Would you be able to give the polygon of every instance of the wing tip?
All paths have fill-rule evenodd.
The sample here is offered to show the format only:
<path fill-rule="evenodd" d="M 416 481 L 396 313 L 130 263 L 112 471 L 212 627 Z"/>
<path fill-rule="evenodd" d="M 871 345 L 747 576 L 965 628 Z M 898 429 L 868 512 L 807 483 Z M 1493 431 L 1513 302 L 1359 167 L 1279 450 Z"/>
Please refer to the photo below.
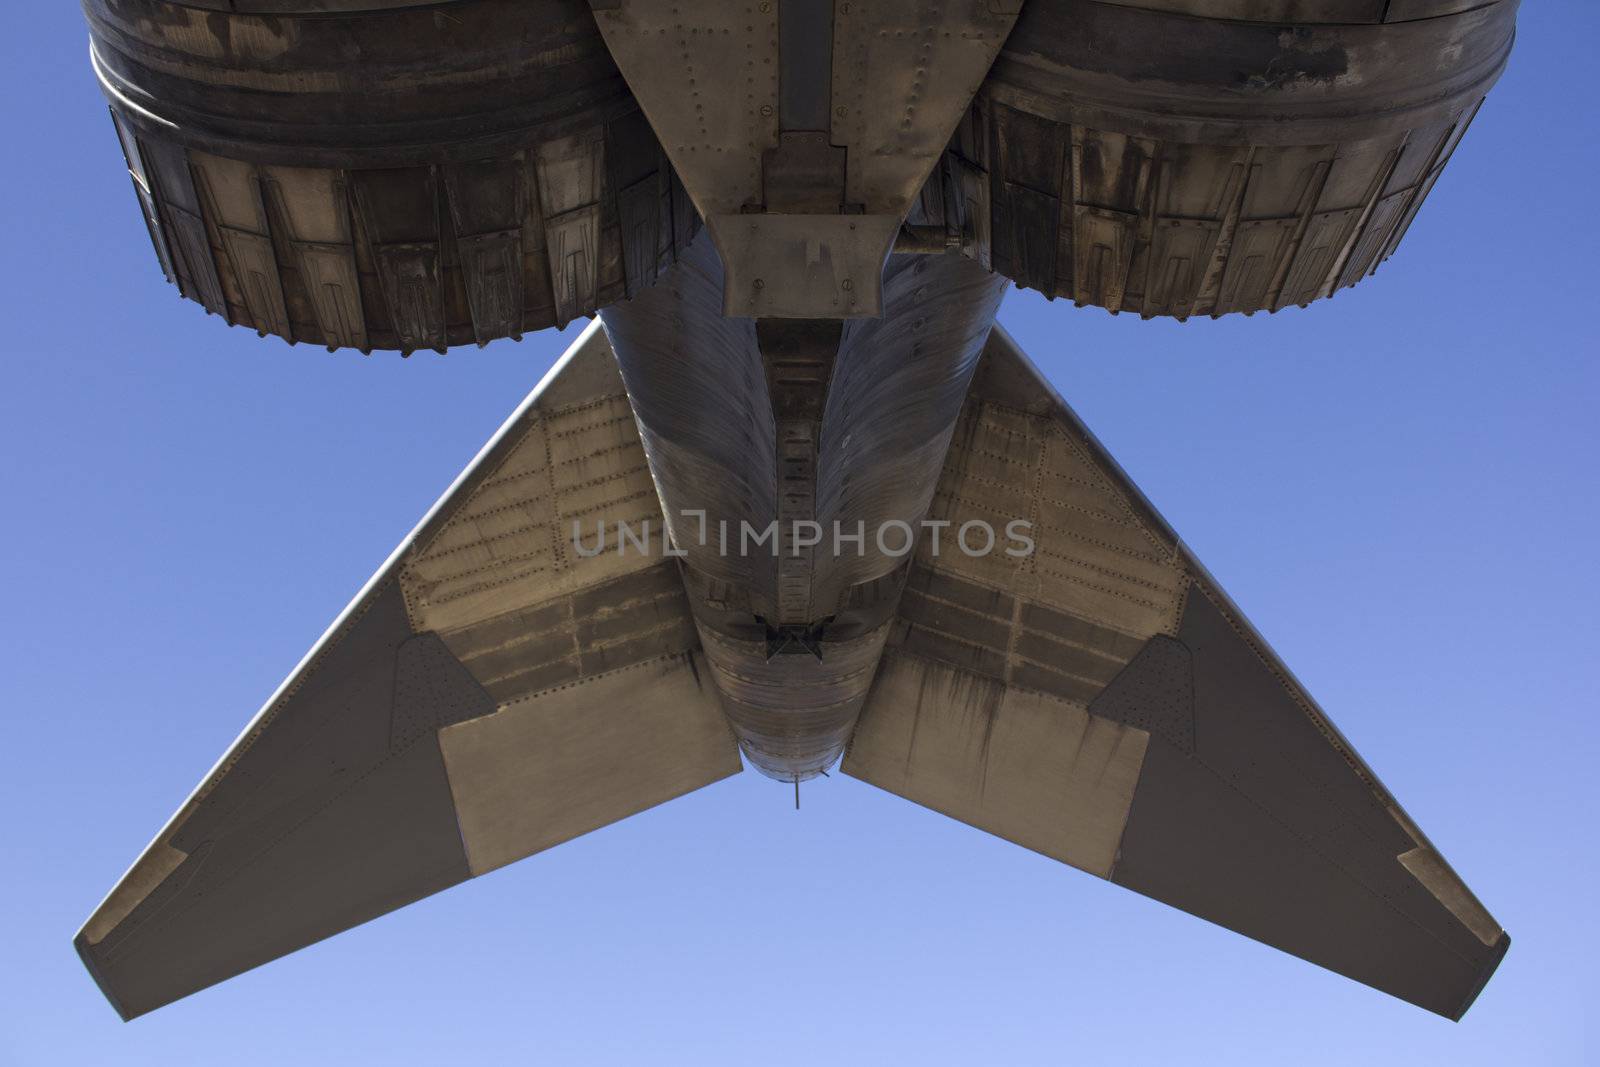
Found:
<path fill-rule="evenodd" d="M 112 988 L 95 960 L 85 933 L 81 931 L 73 938 L 73 945 L 82 963 L 99 990 L 123 1022 L 128 1022 L 144 1012 L 131 1012 Z"/>
<path fill-rule="evenodd" d="M 1509 949 L 1511 938 L 1509 934 L 1502 931 L 1500 938 L 1493 947 L 1476 980 L 1455 1012 L 1449 1016 L 1452 1020 L 1459 1023 L 1474 1003 L 1498 968 Z"/>

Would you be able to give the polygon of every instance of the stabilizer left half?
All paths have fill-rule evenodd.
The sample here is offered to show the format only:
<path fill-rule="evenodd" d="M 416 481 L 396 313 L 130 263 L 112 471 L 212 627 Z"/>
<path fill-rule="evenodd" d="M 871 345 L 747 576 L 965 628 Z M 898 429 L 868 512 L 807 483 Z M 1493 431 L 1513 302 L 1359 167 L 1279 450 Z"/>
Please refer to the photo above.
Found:
<path fill-rule="evenodd" d="M 120 1014 L 128 1019 L 472 877 L 731 775 L 741 769 L 737 749 L 707 676 L 674 562 L 652 551 L 580 556 L 570 540 L 572 520 L 660 524 L 659 509 L 624 387 L 602 331 L 594 323 L 581 337 L 322 637 L 88 920 L 74 942 L 84 962 Z"/>

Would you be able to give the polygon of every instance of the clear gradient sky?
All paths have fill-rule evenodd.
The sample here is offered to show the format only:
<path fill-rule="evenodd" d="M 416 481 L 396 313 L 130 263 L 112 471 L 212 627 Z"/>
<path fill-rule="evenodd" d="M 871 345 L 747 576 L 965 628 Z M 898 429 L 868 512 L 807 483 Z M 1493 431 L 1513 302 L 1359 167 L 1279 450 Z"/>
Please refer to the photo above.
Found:
<path fill-rule="evenodd" d="M 81 921 L 335 614 L 577 332 L 440 356 L 340 355 L 258 339 L 184 303 L 161 281 L 87 58 L 80 14 L 67 0 L 13 0 L 0 41 L 5 100 L 0 411 L 2 609 L 0 627 L 0 1063 L 29 1065 L 370 1063 L 785 1064 L 1576 1064 L 1596 1061 L 1596 769 L 1600 756 L 1597 545 L 1596 123 L 1600 5 L 1591 0 L 1528 0 L 1515 60 L 1395 260 L 1362 287 L 1309 310 L 1215 322 L 1145 323 L 1012 292 L 1001 318 L 1256 623 L 1514 937 L 1508 960 L 1461 1025 L 1440 1018 L 845 778 L 809 785 L 797 815 L 787 788 L 750 772 L 425 901 L 126 1025 L 116 1020 L 69 945 Z"/>

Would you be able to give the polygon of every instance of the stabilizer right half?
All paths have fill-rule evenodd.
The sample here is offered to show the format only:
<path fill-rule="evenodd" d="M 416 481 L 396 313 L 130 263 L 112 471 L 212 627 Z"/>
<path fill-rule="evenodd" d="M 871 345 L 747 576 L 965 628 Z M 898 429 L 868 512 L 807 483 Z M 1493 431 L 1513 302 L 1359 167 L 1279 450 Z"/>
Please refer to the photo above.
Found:
<path fill-rule="evenodd" d="M 1460 1018 L 1502 958 L 1510 939 L 1222 591 L 1005 332 L 996 326 L 952 444 L 930 518 L 952 524 L 937 555 L 924 538 L 880 672 L 842 765 L 843 772 L 1448 1017 Z M 999 551 L 971 557 L 948 543 L 961 524 L 980 519 L 999 529 L 1016 517 L 1030 520 L 1036 549 L 1022 558 Z"/>

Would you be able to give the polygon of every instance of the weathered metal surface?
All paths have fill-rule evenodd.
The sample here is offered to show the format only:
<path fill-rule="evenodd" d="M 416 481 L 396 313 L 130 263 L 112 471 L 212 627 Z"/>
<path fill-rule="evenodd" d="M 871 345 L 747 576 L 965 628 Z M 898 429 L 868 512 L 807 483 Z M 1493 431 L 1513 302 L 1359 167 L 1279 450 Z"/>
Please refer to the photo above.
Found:
<path fill-rule="evenodd" d="M 915 538 L 914 526 L 927 512 L 955 420 L 1003 290 L 1003 281 L 960 256 L 900 257 L 887 271 L 885 318 L 825 326 L 794 320 L 752 321 L 720 317 L 720 272 L 715 250 L 703 239 L 653 289 L 601 313 L 626 380 L 657 489 L 680 552 L 701 636 L 733 724 L 752 763 L 775 778 L 804 780 L 838 759 L 875 662 Z M 803 656 L 770 656 L 770 642 L 783 640 L 814 630 L 824 665 Z M 795 523 L 815 524 L 815 542 L 797 534 Z M 850 544 L 834 539 L 834 530 L 860 537 Z"/>
<path fill-rule="evenodd" d="M 666 521 L 686 565 L 729 589 L 741 615 L 776 615 L 774 566 L 770 553 L 727 551 L 728 537 L 736 547 L 744 524 L 763 530 L 777 512 L 775 427 L 753 321 L 721 317 L 722 270 L 711 242 L 702 235 L 657 285 L 635 299 L 603 309 L 601 316 L 625 381 Z"/>
<path fill-rule="evenodd" d="M 1086 712 L 1082 705 L 1051 695 L 987 679 L 940 661 L 895 648 L 887 650 L 864 716 L 851 741 L 842 772 L 1103 878 L 1112 871 L 1148 743 L 1148 733 Z"/>
<path fill-rule="evenodd" d="M 835 5 L 834 29 L 831 143 L 847 148 L 846 204 L 859 205 L 863 212 L 904 218 L 1012 29 L 1023 3 L 988 0 L 899 0 L 841 3 Z"/>
<path fill-rule="evenodd" d="M 1367 3 L 1174 0 L 1170 3 L 1112 4 L 1078 0 L 1030 0 L 974 104 L 982 136 L 951 148 L 959 167 L 986 175 L 994 267 L 1022 286 L 1110 310 L 1182 318 L 1300 306 L 1357 283 L 1391 255 L 1506 62 L 1513 40 L 1517 1 L 1411 7 L 1403 22 L 1397 6 Z"/>
<path fill-rule="evenodd" d="M 751 317 L 875 317 L 883 313 L 879 277 L 905 217 L 935 188 L 950 241 L 1023 286 L 1115 311 L 1182 318 L 1300 306 L 1357 283 L 1393 253 L 1507 60 L 1519 0 L 1033 0 L 1025 5 L 953 0 L 934 5 L 826 3 L 680 6 L 666 0 L 555 1 L 459 0 L 446 5 L 88 0 L 96 66 L 111 99 L 162 267 L 186 295 L 237 324 L 334 347 L 441 348 L 564 323 L 651 283 L 705 215 L 727 269 L 724 314 Z M 322 214 L 349 215 L 349 192 L 381 180 L 403 241 L 345 222 L 313 249 L 274 208 L 237 227 L 182 172 L 207 151 L 224 184 L 265 187 L 267 166 L 325 167 Z M 409 176 L 345 174 L 378 166 L 410 168 Z"/>
<path fill-rule="evenodd" d="M 607 46 L 704 217 L 734 214 L 762 203 L 762 153 L 777 147 L 779 130 L 779 4 L 680 3 L 675 0 L 603 0 L 594 5 L 594 17 Z"/>
<path fill-rule="evenodd" d="M 166 0 L 85 0 L 95 69 L 116 110 L 142 129 L 187 146 L 252 161 L 354 169 L 500 157 L 529 146 L 532 131 L 575 132 L 633 110 L 627 90 L 582 0 L 460 0 L 421 7 L 297 14 L 220 13 Z"/>
<path fill-rule="evenodd" d="M 711 231 L 726 268 L 725 315 L 742 317 L 857 318 L 882 314 L 880 279 L 896 235 L 1015 20 L 1017 4 L 975 0 L 940 0 L 934 3 L 830 3 L 825 0 L 790 0 L 786 3 L 682 5 L 675 0 L 605 0 L 595 3 L 595 16 L 607 43 Z"/>
<path fill-rule="evenodd" d="M 752 639 L 720 633 L 705 625 L 701 627 L 702 646 L 721 695 L 724 710 L 750 763 L 763 774 L 781 781 L 804 781 L 815 777 L 839 759 L 871 685 L 889 628 L 887 619 L 872 631 L 834 641 L 824 633 L 815 656 L 798 651 L 769 656 L 765 634 Z"/>
<path fill-rule="evenodd" d="M 182 6 L 214 11 L 278 15 L 288 14 L 299 15 L 357 12 L 364 13 L 411 7 L 434 6 L 441 0 L 175 0 Z"/>
<path fill-rule="evenodd" d="M 952 541 L 965 521 L 981 520 L 1000 530 L 1015 519 L 1027 522 L 1035 549 L 1021 558 L 999 551 L 977 554 L 948 549 L 935 559 L 925 549 L 918 563 L 948 579 L 998 588 L 1029 603 L 1067 612 L 1142 641 L 1174 626 L 1183 594 L 1183 574 L 1175 543 L 1160 536 L 1086 445 L 1067 432 L 1050 412 L 1015 407 L 984 392 L 975 392 L 959 422 L 929 516 L 948 523 Z M 1055 670 L 1063 664 L 1056 649 L 1029 655 L 1026 643 L 1008 645 L 1015 669 Z M 1031 628 L 1026 610 L 1019 612 L 1007 640 L 1019 642 Z M 1046 617 L 1037 628 L 1047 633 L 1061 628 L 1060 621 Z"/>
<path fill-rule="evenodd" d="M 416 544 L 400 575 L 409 610 L 416 626 L 450 635 L 490 619 L 527 611 L 655 567 L 662 561 L 661 514 L 626 392 L 603 337 L 597 333 L 589 338 L 583 360 L 574 358 L 515 429 L 515 437 L 472 487 L 458 498 L 449 521 L 441 522 Z M 622 522 L 641 530 L 647 521 L 658 535 L 641 547 L 618 552 L 614 534 L 608 534 L 605 551 L 598 551 L 597 528 Z"/>
<path fill-rule="evenodd" d="M 812 592 L 813 614 L 820 619 L 843 608 L 853 588 L 885 577 L 902 564 L 907 553 L 892 533 L 881 541 L 876 534 L 896 523 L 917 524 L 928 512 L 958 414 L 1005 289 L 1003 280 L 958 255 L 895 257 L 885 275 L 886 314 L 882 319 L 850 322 L 844 331 L 823 422 L 817 486 L 817 516 L 827 530 L 869 531 L 861 552 L 848 549 L 819 561 Z"/>
<path fill-rule="evenodd" d="M 444 349 L 561 325 L 648 285 L 689 241 L 699 224 L 580 0 L 459 0 L 446 6 L 259 4 L 221 12 L 155 0 L 87 0 L 95 65 L 108 95 L 162 267 L 185 295 L 230 321 L 291 340 L 362 349 Z"/>
<path fill-rule="evenodd" d="M 451 785 L 469 869 L 475 877 L 741 771 L 738 751 L 698 652 L 691 651 L 589 675 L 567 685 L 504 704 L 494 713 L 444 729 L 438 736 Z"/>
<path fill-rule="evenodd" d="M 872 318 L 883 314 L 882 273 L 900 227 L 900 218 L 888 215 L 816 215 L 751 213 L 707 218 L 707 226 L 727 267 L 722 311 L 727 316 L 779 318 Z"/>
<path fill-rule="evenodd" d="M 1518 0 L 794 0 L 690 5 L 653 0 L 86 0 L 98 72 L 160 268 L 185 296 L 235 324 L 331 347 L 441 349 L 565 323 L 600 308 L 612 347 L 592 327 L 378 574 L 84 927 L 79 951 L 119 1010 L 132 1015 L 391 908 L 735 772 L 743 755 L 767 776 L 800 783 L 833 763 L 884 788 L 1456 1018 L 1505 953 L 1506 935 L 1084 427 L 992 322 L 1006 279 L 1087 305 L 1181 318 L 1303 305 L 1362 279 L 1394 250 L 1507 59 Z"/>
<path fill-rule="evenodd" d="M 1275 655 L 1021 352 L 997 328 L 967 404 L 981 419 L 996 410 L 1015 413 L 1014 439 L 1060 438 L 1069 448 L 1045 460 L 1048 468 L 1067 463 L 1059 488 L 1033 498 L 1066 509 L 1036 530 L 1037 551 L 1025 559 L 990 555 L 982 571 L 923 556 L 906 591 L 882 669 L 841 767 L 846 772 L 1451 1018 L 1463 1014 L 1506 952 L 1508 938 Z M 1084 744 L 1097 733 L 1138 740 L 1137 787 L 1062 798 Z M 976 481 L 972 461 L 996 446 L 993 439 L 965 439 L 953 444 L 945 478 L 954 520 L 983 517 L 1014 506 L 1006 480 Z M 1118 560 L 1129 541 L 1112 530 L 1130 527 L 1141 550 L 1178 571 L 1176 603 L 1166 582 L 1145 582 Z M 1064 708 L 1044 717 L 1008 715 L 1012 702 Z M 1043 584 L 1037 576 L 1054 559 L 1063 582 Z M 1129 609 L 1139 588 L 1160 596 Z M 1023 444 L 1015 457 L 1051 453 Z"/>
<path fill-rule="evenodd" d="M 1395 23 L 1469 11 L 1494 0 L 1098 0 L 1106 4 L 1189 15 L 1193 17 L 1288 24 L 1358 24 Z"/>
<path fill-rule="evenodd" d="M 777 464 L 777 518 L 781 531 L 794 531 L 797 524 L 817 521 L 817 470 L 826 404 L 844 326 L 841 320 L 768 320 L 757 323 L 757 339 L 765 369 L 773 415 Z M 807 543 L 809 539 L 790 536 L 777 561 L 777 625 L 807 628 L 816 621 L 812 613 L 812 577 L 818 557 L 831 551 L 831 546 Z"/>
<path fill-rule="evenodd" d="M 645 569 L 627 572 L 565 594 L 543 593 L 535 603 L 483 617 L 449 631 L 443 638 L 500 704 L 531 698 L 606 672 L 684 653 L 699 643 L 676 567 L 662 560 Z"/>
<path fill-rule="evenodd" d="M 351 603 L 87 922 L 75 944 L 102 989 L 124 1017 L 132 1017 L 550 844 L 557 843 L 738 771 L 737 748 L 704 665 L 694 666 L 696 639 L 682 585 L 658 559 L 635 560 L 620 578 L 604 567 L 552 580 L 514 566 L 450 591 L 496 589 L 495 595 L 449 597 L 442 582 L 417 577 L 451 548 L 469 562 L 492 537 L 496 554 L 513 559 L 557 534 L 547 516 L 561 496 L 518 497 L 529 442 L 597 421 L 572 422 L 573 412 L 599 412 L 622 388 L 602 332 L 589 330 Z M 616 449 L 605 435 L 569 438 L 603 464 Z M 519 530 L 489 531 L 501 503 L 532 521 Z M 571 622 L 541 630 L 524 627 L 527 620 L 552 607 Z M 506 669 L 508 658 L 525 667 L 556 661 L 561 673 Z M 532 467 L 535 479 L 555 479 L 547 465 Z M 460 541 L 464 527 L 484 536 Z"/>
<path fill-rule="evenodd" d="M 969 579 L 954 560 L 965 555 L 950 543 L 957 534 L 946 531 L 947 554 L 938 561 L 923 559 L 913 566 L 898 610 L 893 645 L 912 653 L 957 665 L 972 674 L 1086 704 L 1102 691 L 1142 647 L 1142 639 L 1114 626 L 1116 619 L 1095 616 L 1093 604 L 1074 612 L 1052 605 L 1048 597 L 1029 597 L 1026 561 L 1006 560 L 1008 565 Z M 970 521 L 986 514 L 981 507 L 963 500 L 958 521 Z"/>

